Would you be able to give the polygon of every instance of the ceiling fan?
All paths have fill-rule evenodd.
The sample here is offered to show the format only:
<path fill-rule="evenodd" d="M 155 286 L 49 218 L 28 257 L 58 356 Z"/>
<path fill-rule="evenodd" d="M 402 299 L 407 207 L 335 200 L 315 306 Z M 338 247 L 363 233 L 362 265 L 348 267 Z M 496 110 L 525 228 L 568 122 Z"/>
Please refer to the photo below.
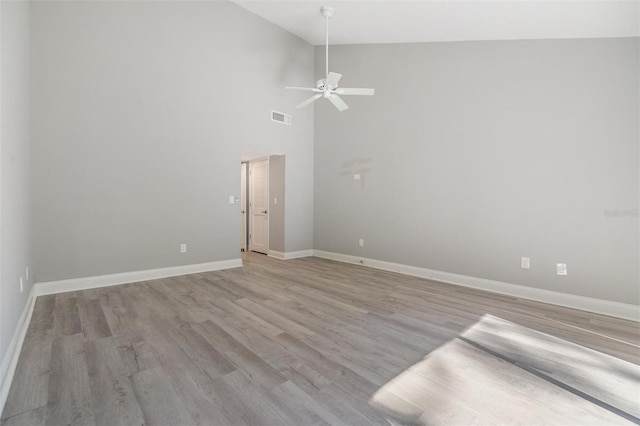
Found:
<path fill-rule="evenodd" d="M 334 12 L 333 8 L 326 6 L 322 6 L 320 10 L 326 21 L 326 62 L 325 60 L 326 69 L 325 78 L 317 81 L 315 88 L 303 87 L 285 87 L 285 89 L 301 90 L 315 92 L 316 94 L 296 106 L 296 108 L 301 108 L 310 104 L 322 97 L 327 99 L 340 111 L 344 111 L 350 107 L 337 95 L 374 95 L 374 89 L 370 88 L 338 88 L 338 84 L 343 74 L 333 72 L 329 72 L 329 59 L 328 55 L 329 43 L 329 18 L 333 16 Z"/>

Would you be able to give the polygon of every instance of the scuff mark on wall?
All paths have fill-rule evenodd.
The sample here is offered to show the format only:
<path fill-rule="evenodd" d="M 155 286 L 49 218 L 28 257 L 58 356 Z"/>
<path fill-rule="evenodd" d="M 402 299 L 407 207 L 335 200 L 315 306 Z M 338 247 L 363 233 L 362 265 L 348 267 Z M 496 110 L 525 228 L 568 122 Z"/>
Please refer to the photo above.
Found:
<path fill-rule="evenodd" d="M 339 174 L 339 176 L 348 176 L 355 180 L 360 180 L 360 189 L 364 189 L 365 185 L 366 175 L 373 169 L 370 167 L 362 167 L 363 165 L 367 165 L 373 162 L 373 159 L 369 158 L 359 158 L 351 160 L 342 163 L 342 170 Z"/>

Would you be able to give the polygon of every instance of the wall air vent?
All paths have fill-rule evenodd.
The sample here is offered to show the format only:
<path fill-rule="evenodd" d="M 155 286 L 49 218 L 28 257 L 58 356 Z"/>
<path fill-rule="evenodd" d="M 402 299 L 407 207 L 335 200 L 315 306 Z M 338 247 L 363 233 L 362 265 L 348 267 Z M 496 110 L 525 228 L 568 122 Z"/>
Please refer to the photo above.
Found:
<path fill-rule="evenodd" d="M 271 117 L 272 121 L 273 121 L 288 125 L 291 125 L 291 115 L 276 111 L 272 110 L 271 113 Z"/>

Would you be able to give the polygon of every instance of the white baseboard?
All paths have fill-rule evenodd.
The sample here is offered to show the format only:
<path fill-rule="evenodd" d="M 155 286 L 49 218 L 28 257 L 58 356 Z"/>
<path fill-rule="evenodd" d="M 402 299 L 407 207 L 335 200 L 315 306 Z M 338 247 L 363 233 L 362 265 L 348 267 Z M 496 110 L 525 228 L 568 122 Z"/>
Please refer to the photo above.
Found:
<path fill-rule="evenodd" d="M 269 250 L 268 252 L 268 256 L 272 257 L 282 260 L 286 259 L 285 258 L 285 253 L 273 250 Z"/>
<path fill-rule="evenodd" d="M 284 258 L 288 260 L 289 259 L 293 259 L 306 257 L 310 257 L 314 255 L 314 250 L 309 249 L 311 250 L 304 250 L 291 252 L 287 252 L 284 254 Z"/>
<path fill-rule="evenodd" d="M 89 289 L 102 287 L 170 277 L 232 268 L 242 267 L 242 260 L 239 258 L 228 260 L 170 267 L 97 276 L 38 283 L 34 285 L 36 296 Z"/>
<path fill-rule="evenodd" d="M 310 257 L 314 255 L 314 250 L 305 250 L 290 252 L 284 252 L 286 253 L 270 250 L 269 251 L 268 255 L 275 258 L 282 260 L 286 260 L 293 259 L 297 258 Z"/>
<path fill-rule="evenodd" d="M 22 313 L 16 326 L 14 334 L 0 365 L 0 413 L 3 412 L 17 365 L 19 357 L 35 305 L 36 296 L 35 285 L 32 287 Z"/>
<path fill-rule="evenodd" d="M 337 261 L 365 266 L 448 283 L 512 296 L 591 312 L 625 319 L 640 322 L 640 306 L 575 295 L 486 279 L 441 271 L 433 269 L 423 268 L 348 255 L 318 250 L 314 250 L 314 256 Z"/>

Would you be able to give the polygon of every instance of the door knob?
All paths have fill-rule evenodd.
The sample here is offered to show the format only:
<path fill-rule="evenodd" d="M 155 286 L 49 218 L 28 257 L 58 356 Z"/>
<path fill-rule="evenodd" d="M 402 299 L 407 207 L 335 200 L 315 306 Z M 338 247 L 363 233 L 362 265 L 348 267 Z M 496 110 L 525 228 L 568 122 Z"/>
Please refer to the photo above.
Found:
<path fill-rule="evenodd" d="M 261 213 L 266 214 L 267 214 L 267 210 L 265 210 Z"/>
<path fill-rule="evenodd" d="M 243 214 L 246 212 L 243 210 L 242 209 L 240 213 Z"/>

